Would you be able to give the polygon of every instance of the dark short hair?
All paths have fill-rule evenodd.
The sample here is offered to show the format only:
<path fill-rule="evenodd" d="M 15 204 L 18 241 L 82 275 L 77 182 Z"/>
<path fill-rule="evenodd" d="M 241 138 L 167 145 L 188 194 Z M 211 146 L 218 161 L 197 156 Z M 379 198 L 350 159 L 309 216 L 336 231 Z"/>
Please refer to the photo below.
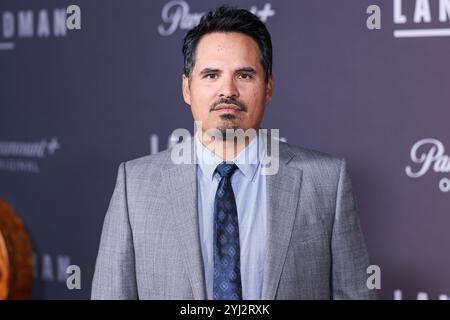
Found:
<path fill-rule="evenodd" d="M 272 72 L 272 46 L 271 37 L 264 23 L 259 18 L 249 11 L 228 6 L 221 6 L 209 12 L 201 18 L 199 24 L 188 32 L 184 38 L 182 50 L 184 58 L 184 75 L 191 79 L 192 71 L 195 64 L 195 60 L 196 48 L 200 39 L 206 34 L 216 32 L 237 32 L 242 33 L 252 38 L 257 43 L 260 50 L 260 61 L 264 71 L 266 84 Z"/>

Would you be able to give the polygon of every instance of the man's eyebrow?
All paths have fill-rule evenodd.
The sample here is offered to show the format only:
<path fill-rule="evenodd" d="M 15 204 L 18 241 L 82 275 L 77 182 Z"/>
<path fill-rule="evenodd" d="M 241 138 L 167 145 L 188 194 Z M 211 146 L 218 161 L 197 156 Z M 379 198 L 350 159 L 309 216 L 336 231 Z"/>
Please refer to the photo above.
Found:
<path fill-rule="evenodd" d="M 244 72 L 254 74 L 258 73 L 257 72 L 254 68 L 250 67 L 242 67 L 235 71 L 238 73 Z"/>
<path fill-rule="evenodd" d="M 222 72 L 218 69 L 210 68 L 204 68 L 200 73 L 200 75 L 203 75 L 213 73 L 218 73 Z"/>
<path fill-rule="evenodd" d="M 200 75 L 203 75 L 213 73 L 221 73 L 221 71 L 220 69 L 212 68 L 204 68 L 204 69 L 200 71 Z M 241 73 L 245 72 L 248 73 L 255 74 L 258 72 L 252 67 L 243 67 L 236 70 L 236 73 Z"/>

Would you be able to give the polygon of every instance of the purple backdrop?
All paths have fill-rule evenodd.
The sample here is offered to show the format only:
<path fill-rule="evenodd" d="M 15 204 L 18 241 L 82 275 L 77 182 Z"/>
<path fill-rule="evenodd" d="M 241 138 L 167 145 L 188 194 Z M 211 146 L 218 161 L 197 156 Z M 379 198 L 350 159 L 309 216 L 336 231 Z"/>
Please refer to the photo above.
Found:
<path fill-rule="evenodd" d="M 4 0 L 0 4 L 0 194 L 20 213 L 32 238 L 35 254 L 35 298 L 88 298 L 103 220 L 114 185 L 118 163 L 166 148 L 170 134 L 176 128 L 194 129 L 190 110 L 182 100 L 180 79 L 182 67 L 181 42 L 186 30 L 198 21 L 201 14 L 224 2 L 217 1 L 151 1 L 137 0 L 126 4 L 122 1 L 23 1 Z M 450 41 L 445 35 L 450 27 L 450 2 L 423 1 L 416 10 L 416 1 L 276 1 L 246 0 L 227 2 L 243 8 L 252 9 L 266 22 L 273 38 L 275 90 L 273 100 L 266 112 L 264 127 L 275 128 L 291 143 L 327 152 L 347 159 L 358 200 L 359 208 L 372 262 L 381 268 L 381 297 L 388 299 L 445 298 L 450 291 L 450 278 L 447 274 L 450 266 L 450 178 L 450 162 L 445 147 L 450 146 L 449 123 L 450 80 L 449 65 Z M 64 29 L 65 7 L 76 3 L 81 9 L 81 30 Z M 82 271 L 81 290 L 67 290 L 65 269 L 68 264 L 78 264 Z M 381 30 L 368 30 L 366 7 L 376 3 L 381 9 Z M 424 35 L 422 29 L 435 30 Z"/>

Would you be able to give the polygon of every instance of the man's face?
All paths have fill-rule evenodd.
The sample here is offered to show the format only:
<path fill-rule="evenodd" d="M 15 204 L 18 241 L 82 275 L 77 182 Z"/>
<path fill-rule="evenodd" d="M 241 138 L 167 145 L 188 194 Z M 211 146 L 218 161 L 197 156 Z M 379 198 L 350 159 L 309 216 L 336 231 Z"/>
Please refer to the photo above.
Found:
<path fill-rule="evenodd" d="M 270 102 L 272 95 L 272 77 L 265 83 L 264 71 L 260 62 L 260 51 L 256 42 L 250 37 L 241 33 L 232 32 L 226 33 L 216 32 L 207 34 L 200 39 L 196 49 L 195 63 L 192 73 L 190 85 L 188 78 L 183 75 L 183 96 L 186 103 L 190 105 L 195 121 L 201 121 L 203 131 L 213 128 L 218 129 L 223 132 L 227 129 L 258 129 L 262 120 L 266 103 Z"/>

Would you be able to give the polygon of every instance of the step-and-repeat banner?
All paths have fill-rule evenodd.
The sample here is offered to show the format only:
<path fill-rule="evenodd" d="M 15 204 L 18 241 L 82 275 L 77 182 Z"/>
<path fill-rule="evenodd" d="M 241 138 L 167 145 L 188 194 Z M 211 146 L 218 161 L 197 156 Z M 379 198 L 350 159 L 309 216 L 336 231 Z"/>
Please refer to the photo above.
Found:
<path fill-rule="evenodd" d="M 197 23 L 202 15 L 223 2 L 201 0 L 69 1 L 64 0 L 22 1 L 5 0 L 0 2 L 0 195 L 20 216 L 30 236 L 34 254 L 34 299 L 55 298 L 76 299 L 89 297 L 103 220 L 114 187 L 118 163 L 165 149 L 173 142 L 170 138 L 172 131 L 178 128 L 193 130 L 192 116 L 181 95 L 181 76 L 183 64 L 181 45 L 184 34 Z M 255 12 L 266 24 L 273 38 L 275 90 L 272 103 L 268 106 L 263 127 L 280 129 L 280 135 L 291 143 L 347 158 L 372 263 L 381 269 L 381 297 L 388 299 L 446 299 L 450 293 L 450 162 L 447 149 L 450 145 L 450 0 L 415 0 L 289 1 L 243 0 L 227 2 Z M 81 282 L 68 287 L 67 278 L 78 269 L 69 266 L 79 266 Z"/>

